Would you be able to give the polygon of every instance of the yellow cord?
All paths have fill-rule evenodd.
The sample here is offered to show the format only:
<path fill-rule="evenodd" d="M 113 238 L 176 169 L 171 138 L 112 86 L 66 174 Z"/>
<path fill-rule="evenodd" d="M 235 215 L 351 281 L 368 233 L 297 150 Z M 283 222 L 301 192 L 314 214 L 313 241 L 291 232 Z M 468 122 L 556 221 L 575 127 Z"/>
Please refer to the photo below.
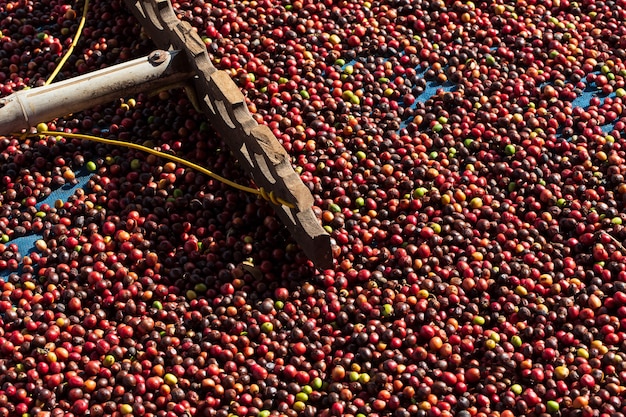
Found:
<path fill-rule="evenodd" d="M 46 81 L 44 85 L 49 85 L 56 77 L 66 62 L 68 58 L 72 55 L 74 49 L 77 44 L 80 37 L 82 33 L 83 28 L 85 24 L 89 4 L 89 0 L 85 0 L 84 8 L 83 11 L 76 34 L 73 40 L 68 49 L 56 68 L 50 76 Z"/>
<path fill-rule="evenodd" d="M 243 186 L 218 175 L 206 168 L 182 158 L 169 154 L 138 144 L 111 139 L 107 139 L 95 136 L 83 134 L 46 131 L 42 131 L 38 133 L 22 135 L 18 134 L 14 134 L 14 136 L 29 137 L 36 137 L 40 135 L 54 135 L 56 132 L 61 137 L 80 139 L 129 148 L 141 151 L 169 160 L 176 162 L 194 169 L 210 177 L 239 190 L 257 195 L 270 202 L 276 205 L 283 205 L 289 208 L 295 208 L 295 205 L 275 195 L 273 191 L 268 192 L 262 187 L 256 189 L 249 187 Z"/>

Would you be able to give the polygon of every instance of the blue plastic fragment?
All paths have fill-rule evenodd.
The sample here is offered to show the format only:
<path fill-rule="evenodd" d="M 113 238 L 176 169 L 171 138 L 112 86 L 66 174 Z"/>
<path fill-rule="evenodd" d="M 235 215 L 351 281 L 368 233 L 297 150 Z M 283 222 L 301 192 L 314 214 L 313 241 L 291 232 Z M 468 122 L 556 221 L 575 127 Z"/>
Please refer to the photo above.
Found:
<path fill-rule="evenodd" d="M 85 188 L 92 175 L 90 172 L 85 169 L 80 169 L 76 174 L 76 184 L 67 184 L 52 192 L 44 199 L 35 205 L 39 209 L 42 205 L 47 204 L 53 206 L 57 200 L 65 201 L 79 189 Z M 35 251 L 35 242 L 43 237 L 41 234 L 33 233 L 13 239 L 8 243 L 16 244 L 21 255 L 29 255 Z M 21 264 L 17 271 L 0 271 L 0 279 L 6 279 L 13 273 L 21 273 Z"/>

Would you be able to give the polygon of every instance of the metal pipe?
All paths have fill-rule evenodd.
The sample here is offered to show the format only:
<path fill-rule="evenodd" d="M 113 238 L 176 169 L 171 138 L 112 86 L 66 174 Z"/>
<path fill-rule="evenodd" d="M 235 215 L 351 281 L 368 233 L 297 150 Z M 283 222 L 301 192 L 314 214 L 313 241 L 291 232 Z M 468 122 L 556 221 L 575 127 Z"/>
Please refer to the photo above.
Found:
<path fill-rule="evenodd" d="M 188 65 L 186 55 L 177 51 L 156 50 L 148 56 L 120 64 L 45 86 L 20 91 L 0 99 L 0 134 L 4 135 L 20 131 L 35 125 L 113 101 L 121 97 L 128 97 L 142 92 L 164 88 L 190 78 L 194 75 Z"/>

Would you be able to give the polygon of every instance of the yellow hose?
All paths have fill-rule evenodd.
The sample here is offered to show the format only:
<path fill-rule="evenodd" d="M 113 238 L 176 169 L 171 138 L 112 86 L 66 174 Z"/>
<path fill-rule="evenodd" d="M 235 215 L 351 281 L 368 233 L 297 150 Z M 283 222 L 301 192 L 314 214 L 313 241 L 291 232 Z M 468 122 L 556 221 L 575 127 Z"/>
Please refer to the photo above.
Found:
<path fill-rule="evenodd" d="M 85 0 L 85 3 L 83 11 L 76 34 L 72 42 L 56 68 L 46 81 L 44 85 L 49 85 L 56 77 L 65 64 L 67 60 L 72 54 L 75 47 L 78 42 L 85 24 L 89 4 L 89 0 Z"/>
<path fill-rule="evenodd" d="M 210 177 L 239 190 L 257 195 L 270 202 L 276 205 L 283 205 L 293 209 L 295 205 L 275 195 L 273 191 L 268 192 L 262 187 L 257 189 L 241 185 L 222 177 L 206 168 L 182 158 L 169 154 L 138 144 L 111 139 L 107 139 L 90 135 L 74 133 L 68 133 L 48 131 L 41 129 L 39 133 L 22 135 L 20 134 L 13 134 L 17 137 L 36 137 L 42 134 L 53 135 L 56 133 L 62 137 L 79 139 L 97 142 L 110 145 L 120 146 L 137 150 L 179 163 L 194 169 Z"/>

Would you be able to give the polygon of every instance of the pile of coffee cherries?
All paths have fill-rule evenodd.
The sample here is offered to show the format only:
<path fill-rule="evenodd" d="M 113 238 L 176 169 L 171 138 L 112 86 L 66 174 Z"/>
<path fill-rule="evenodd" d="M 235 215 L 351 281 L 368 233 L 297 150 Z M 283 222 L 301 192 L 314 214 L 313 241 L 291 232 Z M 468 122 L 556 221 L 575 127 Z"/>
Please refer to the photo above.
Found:
<path fill-rule="evenodd" d="M 176 13 L 202 36 L 215 66 L 229 73 L 242 89 L 254 118 L 271 129 L 292 158 L 292 164 L 315 198 L 315 213 L 336 244 L 334 269 L 317 270 L 281 225 L 269 203 L 169 161 L 135 151 L 62 137 L 64 132 L 86 133 L 144 144 L 198 163 L 244 186 L 252 182 L 182 88 L 142 94 L 52 121 L 46 127 L 58 133 L 32 138 L 0 136 L 0 412 L 0 416 L 56 417 L 61 416 L 282 416 L 505 417 L 522 416 L 623 417 L 626 413 L 626 136 L 626 1 L 302 0 L 192 0 L 172 3 Z M 65 0 L 0 0 L 0 94 L 43 85 L 76 34 L 83 3 Z M 58 79 L 66 79 L 148 54 L 154 47 L 121 0 L 91 0 L 82 39 Z M 18 244 L 22 237 L 37 235 L 33 248 Z M 74 191 L 60 200 L 49 197 L 69 188 Z M 86 186 L 71 188 L 88 174 Z"/>

